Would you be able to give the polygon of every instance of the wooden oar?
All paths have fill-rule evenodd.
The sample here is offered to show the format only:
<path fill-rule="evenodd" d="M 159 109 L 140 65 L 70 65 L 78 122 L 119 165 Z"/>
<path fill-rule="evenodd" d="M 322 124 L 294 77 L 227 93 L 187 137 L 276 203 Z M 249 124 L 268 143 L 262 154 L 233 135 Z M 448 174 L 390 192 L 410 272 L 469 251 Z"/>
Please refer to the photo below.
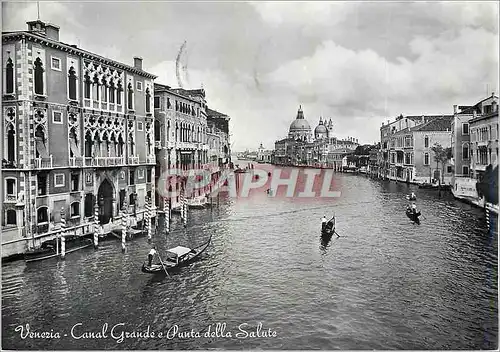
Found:
<path fill-rule="evenodd" d="M 161 258 L 161 257 L 157 251 L 157 253 L 158 257 L 163 268 L 167 276 L 170 277 L 170 275 L 169 275 L 167 270 L 166 269 L 164 264 Z"/>

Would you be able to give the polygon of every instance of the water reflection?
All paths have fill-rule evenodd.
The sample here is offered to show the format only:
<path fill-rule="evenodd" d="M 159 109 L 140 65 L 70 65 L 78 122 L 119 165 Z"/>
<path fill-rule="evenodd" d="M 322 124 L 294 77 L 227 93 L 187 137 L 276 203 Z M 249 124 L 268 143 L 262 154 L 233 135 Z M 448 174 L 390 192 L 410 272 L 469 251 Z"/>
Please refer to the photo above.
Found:
<path fill-rule="evenodd" d="M 173 214 L 170 234 L 162 228 L 161 217 L 153 241 L 160 253 L 178 245 L 193 247 L 203 243 L 213 233 L 212 243 L 199 260 L 167 276 L 144 274 L 140 268 L 151 246 L 144 237 L 127 242 L 127 252 L 122 254 L 119 240 L 101 242 L 98 250 L 79 251 L 67 256 L 65 261 L 46 261 L 27 266 L 22 262 L 4 264 L 2 272 L 2 345 L 9 349 L 207 349 L 361 349 L 495 349 L 498 329 L 497 288 L 497 237 L 486 232 L 481 212 L 446 196 L 439 198 L 430 190 L 417 190 L 418 205 L 425 217 L 420 226 L 413 226 L 404 212 L 407 203 L 405 196 L 414 188 L 401 184 L 386 183 L 350 175 L 336 175 L 342 185 L 342 197 L 338 199 L 311 199 L 303 200 L 269 197 L 264 191 L 247 199 L 229 199 L 221 195 L 218 207 L 191 211 L 187 229 L 182 228 L 178 214 Z M 39 343 L 21 339 L 12 330 L 17 324 L 29 322 L 36 328 L 66 329 L 79 321 L 84 321 L 92 329 L 97 329 L 105 322 L 112 323 L 124 322 L 129 326 L 142 328 L 148 325 L 162 331 L 176 322 L 186 328 L 206 329 L 209 324 L 225 322 L 234 330 L 241 322 L 255 327 L 259 321 L 280 333 L 276 339 L 223 339 L 127 340 L 119 345 L 109 340 L 79 341 L 64 339 Z M 334 213 L 338 221 L 336 229 L 340 236 L 320 236 L 321 216 Z"/>

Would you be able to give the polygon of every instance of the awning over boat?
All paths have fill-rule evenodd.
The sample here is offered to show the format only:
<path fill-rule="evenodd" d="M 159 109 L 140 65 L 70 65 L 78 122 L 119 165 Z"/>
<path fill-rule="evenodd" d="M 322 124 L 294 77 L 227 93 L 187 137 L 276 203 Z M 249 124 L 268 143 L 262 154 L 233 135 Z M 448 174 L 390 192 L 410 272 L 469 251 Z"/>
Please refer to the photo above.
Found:
<path fill-rule="evenodd" d="M 167 251 L 176 255 L 179 257 L 184 256 L 182 255 L 188 254 L 191 250 L 190 248 L 179 246 L 176 247 L 171 249 L 168 249 Z"/>

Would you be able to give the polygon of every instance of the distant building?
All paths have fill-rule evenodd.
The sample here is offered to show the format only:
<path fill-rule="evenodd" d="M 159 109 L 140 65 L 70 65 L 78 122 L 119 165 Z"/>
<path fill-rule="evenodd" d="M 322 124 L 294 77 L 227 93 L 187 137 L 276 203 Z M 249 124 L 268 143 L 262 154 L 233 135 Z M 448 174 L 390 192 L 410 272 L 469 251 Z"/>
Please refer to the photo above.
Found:
<path fill-rule="evenodd" d="M 342 151 L 339 155 L 339 151 L 347 149 L 352 151 L 359 145 L 357 139 L 350 137 L 343 140 L 337 139 L 333 134 L 333 123 L 331 119 L 327 122 L 320 117 L 319 122 L 314 131 L 314 139 L 313 137 L 310 126 L 304 116 L 303 110 L 300 105 L 297 114 L 296 119 L 291 123 L 287 138 L 277 141 L 276 140 L 273 160 L 272 163 L 283 165 L 303 165 L 319 167 L 333 167 L 340 168 L 341 164 L 341 160 L 340 155 L 346 155 Z"/>
<path fill-rule="evenodd" d="M 259 147 L 257 152 L 257 156 L 256 161 L 263 163 L 270 163 L 271 161 L 272 154 L 272 150 L 266 150 L 261 143 Z"/>

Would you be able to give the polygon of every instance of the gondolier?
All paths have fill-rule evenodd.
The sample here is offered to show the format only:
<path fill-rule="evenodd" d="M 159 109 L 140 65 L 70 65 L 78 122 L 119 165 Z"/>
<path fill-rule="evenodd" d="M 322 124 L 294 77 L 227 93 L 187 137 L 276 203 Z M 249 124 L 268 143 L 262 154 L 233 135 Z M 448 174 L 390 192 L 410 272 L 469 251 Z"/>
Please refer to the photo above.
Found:
<path fill-rule="evenodd" d="M 157 246 L 153 246 L 150 251 L 148 255 L 148 265 L 151 266 L 152 264 L 152 263 L 154 256 L 155 255 L 157 254 L 156 247 Z"/>
<path fill-rule="evenodd" d="M 322 219 L 322 230 L 324 230 L 327 223 L 327 219 L 325 215 L 324 215 Z"/>

